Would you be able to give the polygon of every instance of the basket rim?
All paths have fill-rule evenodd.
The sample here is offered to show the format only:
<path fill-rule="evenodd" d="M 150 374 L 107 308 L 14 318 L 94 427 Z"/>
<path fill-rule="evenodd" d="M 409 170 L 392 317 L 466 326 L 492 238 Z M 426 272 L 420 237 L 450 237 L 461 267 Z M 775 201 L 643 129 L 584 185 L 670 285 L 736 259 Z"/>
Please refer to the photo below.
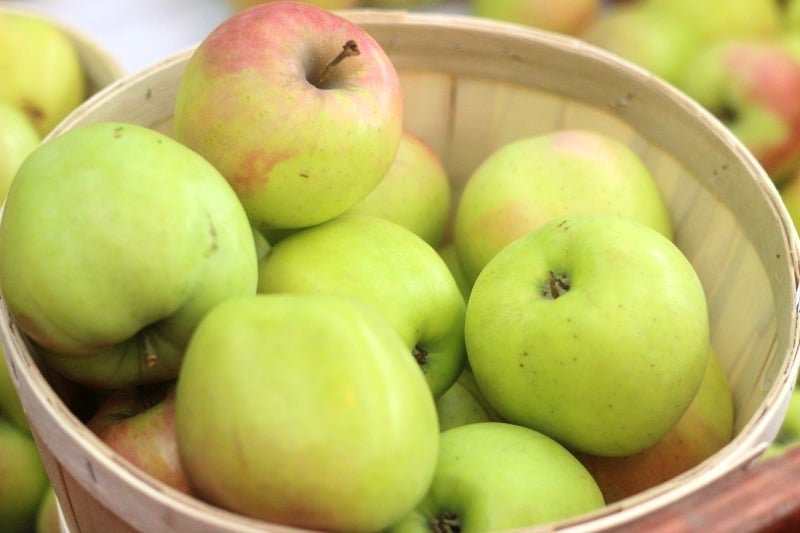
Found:
<path fill-rule="evenodd" d="M 338 11 L 341 15 L 358 24 L 417 26 L 435 30 L 443 25 L 463 31 L 496 34 L 546 45 L 570 54 L 581 54 L 605 64 L 609 68 L 623 71 L 626 76 L 657 89 L 726 145 L 758 184 L 761 192 L 769 203 L 782 234 L 787 256 L 784 260 L 793 277 L 794 307 L 790 322 L 790 353 L 784 356 L 778 374 L 755 413 L 728 445 L 704 463 L 663 484 L 575 519 L 527 530 L 603 529 L 627 523 L 649 511 L 675 502 L 736 469 L 746 467 L 754 462 L 769 443 L 758 436 L 773 431 L 775 422 L 766 416 L 770 411 L 784 409 L 800 367 L 800 329 L 798 325 L 800 270 L 800 238 L 774 184 L 749 150 L 712 114 L 679 90 L 638 66 L 611 53 L 576 38 L 510 23 L 462 15 L 367 9 Z M 0 325 L 10 365 L 15 365 L 18 372 L 44 391 L 46 398 L 43 408 L 58 421 L 61 430 L 73 436 L 86 454 L 102 462 L 127 481 L 146 491 L 165 505 L 183 512 L 207 511 L 226 524 L 247 528 L 266 527 L 283 531 L 297 531 L 297 529 L 253 520 L 215 507 L 180 493 L 147 476 L 142 477 L 125 466 L 92 434 L 75 418 L 64 417 L 63 411 L 70 411 L 50 387 L 28 351 L 23 336 L 11 322 L 4 301 L 0 301 Z M 116 80 L 93 95 L 50 132 L 45 140 L 62 133 L 94 107 L 128 87 L 147 79 L 153 72 L 165 69 L 187 60 L 198 45 L 192 45 L 165 58 L 144 69 Z"/>

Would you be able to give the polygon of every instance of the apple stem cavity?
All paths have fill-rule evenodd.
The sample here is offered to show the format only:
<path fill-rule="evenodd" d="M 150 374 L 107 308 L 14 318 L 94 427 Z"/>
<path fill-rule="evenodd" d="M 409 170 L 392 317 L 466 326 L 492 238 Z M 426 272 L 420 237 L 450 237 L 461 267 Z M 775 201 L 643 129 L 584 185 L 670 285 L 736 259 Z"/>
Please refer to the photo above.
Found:
<path fill-rule="evenodd" d="M 570 283 L 568 275 L 565 273 L 554 273 L 553 271 L 549 271 L 549 276 L 542 288 L 542 295 L 547 298 L 552 299 L 557 299 L 565 293 L 569 291 L 570 287 Z"/>
<path fill-rule="evenodd" d="M 335 66 L 341 62 L 346 58 L 359 55 L 360 51 L 356 42 L 352 40 L 348 40 L 342 47 L 342 51 L 327 64 L 325 66 L 319 75 L 314 85 L 319 88 L 322 88 L 322 86 Z"/>
<path fill-rule="evenodd" d="M 431 531 L 434 533 L 459 533 L 461 530 L 461 523 L 458 515 L 449 511 L 444 511 L 431 520 Z"/>

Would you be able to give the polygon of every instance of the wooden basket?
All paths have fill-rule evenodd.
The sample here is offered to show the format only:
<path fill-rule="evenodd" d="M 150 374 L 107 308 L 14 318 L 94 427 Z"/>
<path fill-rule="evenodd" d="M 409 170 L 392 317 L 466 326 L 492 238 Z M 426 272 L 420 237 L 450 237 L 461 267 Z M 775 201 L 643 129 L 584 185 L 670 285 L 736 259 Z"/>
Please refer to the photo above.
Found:
<path fill-rule="evenodd" d="M 92 95 L 108 85 L 124 76 L 125 72 L 120 62 L 99 42 L 81 30 L 60 19 L 42 12 L 27 4 L 20 2 L 0 2 L 0 13 L 11 13 L 44 20 L 61 29 L 76 47 L 86 76 L 88 95 Z"/>
<path fill-rule="evenodd" d="M 352 11 L 345 15 L 365 27 L 383 46 L 400 72 L 405 96 L 405 126 L 430 143 L 448 167 L 456 195 L 475 166 L 494 149 L 515 138 L 565 128 L 587 128 L 616 137 L 634 149 L 650 167 L 669 205 L 677 243 L 697 269 L 708 296 L 713 344 L 721 357 L 735 395 L 735 437 L 729 445 L 694 469 L 666 483 L 588 515 L 542 528 L 600 530 L 631 523 L 696 491 L 729 472 L 751 466 L 776 435 L 798 372 L 798 236 L 773 184 L 749 152 L 721 124 L 699 106 L 649 74 L 581 41 L 511 25 L 457 16 L 390 12 Z M 178 492 L 129 467 L 79 421 L 43 377 L 25 339 L 1 305 L 0 325 L 15 382 L 69 526 L 74 531 L 221 531 L 288 530 L 228 513 Z M 102 91 L 62 122 L 51 135 L 57 135 L 77 125 L 109 120 L 127 121 L 169 132 L 179 78 L 192 50 L 187 50 Z"/>

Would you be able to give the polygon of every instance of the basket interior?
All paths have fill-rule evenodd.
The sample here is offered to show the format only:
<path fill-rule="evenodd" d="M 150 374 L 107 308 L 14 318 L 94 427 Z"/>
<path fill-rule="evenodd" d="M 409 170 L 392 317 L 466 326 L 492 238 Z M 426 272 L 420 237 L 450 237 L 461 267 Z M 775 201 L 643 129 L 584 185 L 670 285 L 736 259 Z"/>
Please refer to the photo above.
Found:
<path fill-rule="evenodd" d="M 772 440 L 782 417 L 781 402 L 792 387 L 797 371 L 796 289 L 797 285 L 797 237 L 772 183 L 755 161 L 726 130 L 702 109 L 650 75 L 577 40 L 498 23 L 448 16 L 355 12 L 350 17 L 367 28 L 389 54 L 400 73 L 405 99 L 405 127 L 427 141 L 441 158 L 449 172 L 456 198 L 474 168 L 492 151 L 515 138 L 567 128 L 586 128 L 611 135 L 630 146 L 647 163 L 667 201 L 675 231 L 675 240 L 697 270 L 708 297 L 713 344 L 725 368 L 735 396 L 735 440 L 726 450 L 733 455 L 737 446 Z M 108 120 L 132 122 L 170 133 L 172 108 L 180 75 L 192 50 L 188 50 L 101 92 L 59 125 L 51 136 L 77 125 Z M 631 507 L 629 503 L 603 511 L 607 514 Z M 700 475 L 702 468 L 686 475 Z"/>

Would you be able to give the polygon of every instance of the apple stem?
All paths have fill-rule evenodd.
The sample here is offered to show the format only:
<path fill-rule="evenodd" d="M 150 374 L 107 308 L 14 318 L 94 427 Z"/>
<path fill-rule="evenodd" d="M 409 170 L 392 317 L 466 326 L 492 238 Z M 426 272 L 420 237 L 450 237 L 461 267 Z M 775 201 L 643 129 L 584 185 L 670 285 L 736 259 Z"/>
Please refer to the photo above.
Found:
<path fill-rule="evenodd" d="M 458 515 L 449 511 L 444 511 L 433 519 L 431 525 L 431 531 L 435 533 L 457 533 L 461 531 L 461 524 Z"/>
<path fill-rule="evenodd" d="M 412 354 L 419 365 L 424 368 L 427 363 L 428 351 L 416 344 L 412 350 Z"/>
<path fill-rule="evenodd" d="M 562 295 L 562 291 L 566 292 L 570 289 L 569 280 L 566 274 L 556 274 L 552 271 L 549 271 L 549 277 L 542 291 L 543 296 L 553 299 L 556 299 Z"/>
<path fill-rule="evenodd" d="M 324 67 L 317 80 L 315 86 L 320 87 L 324 82 L 334 67 L 346 58 L 359 55 L 360 51 L 356 42 L 352 40 L 348 40 L 343 46 L 341 52 Z"/>
<path fill-rule="evenodd" d="M 157 364 L 159 358 L 154 348 L 151 340 L 148 334 L 144 332 L 143 337 L 143 360 L 146 368 L 151 369 Z"/>

